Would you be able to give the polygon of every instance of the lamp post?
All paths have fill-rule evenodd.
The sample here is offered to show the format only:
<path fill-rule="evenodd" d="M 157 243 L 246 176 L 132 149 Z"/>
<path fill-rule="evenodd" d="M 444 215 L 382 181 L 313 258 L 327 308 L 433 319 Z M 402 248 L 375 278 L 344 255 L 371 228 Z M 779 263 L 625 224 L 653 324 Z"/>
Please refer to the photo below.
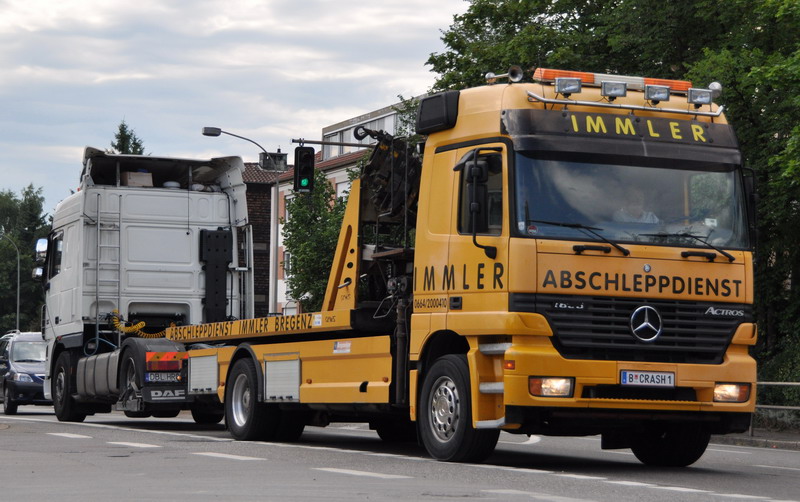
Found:
<path fill-rule="evenodd" d="M 16 314 L 15 329 L 19 332 L 19 322 L 20 300 L 20 254 L 19 249 L 17 245 L 11 238 L 6 235 L 4 231 L 0 227 L 0 238 L 4 238 L 12 244 L 16 251 L 17 255 L 17 278 L 16 301 Z"/>
<path fill-rule="evenodd" d="M 203 136 L 217 137 L 224 134 L 247 141 L 255 145 L 264 152 L 259 156 L 259 164 L 262 169 L 267 170 L 271 170 L 275 175 L 274 182 L 271 191 L 270 245 L 270 261 L 269 302 L 268 306 L 269 314 L 277 313 L 277 231 L 278 221 L 277 217 L 278 205 L 278 176 L 280 172 L 277 167 L 276 160 L 281 160 L 274 158 L 259 144 L 253 140 L 245 137 L 228 132 L 216 127 L 203 127 L 202 132 Z"/>

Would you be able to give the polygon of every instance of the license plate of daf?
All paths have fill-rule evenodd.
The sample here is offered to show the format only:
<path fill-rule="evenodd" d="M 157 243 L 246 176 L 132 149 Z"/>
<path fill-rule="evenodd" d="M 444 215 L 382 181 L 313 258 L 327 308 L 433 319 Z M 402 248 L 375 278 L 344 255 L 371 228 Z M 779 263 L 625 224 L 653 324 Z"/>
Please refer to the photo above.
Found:
<path fill-rule="evenodd" d="M 620 381 L 621 385 L 626 386 L 671 387 L 675 387 L 675 374 L 672 372 L 661 372 L 641 371 L 621 370 Z"/>
<path fill-rule="evenodd" d="M 153 383 L 176 383 L 180 381 L 180 372 L 146 372 L 145 375 L 145 381 Z"/>

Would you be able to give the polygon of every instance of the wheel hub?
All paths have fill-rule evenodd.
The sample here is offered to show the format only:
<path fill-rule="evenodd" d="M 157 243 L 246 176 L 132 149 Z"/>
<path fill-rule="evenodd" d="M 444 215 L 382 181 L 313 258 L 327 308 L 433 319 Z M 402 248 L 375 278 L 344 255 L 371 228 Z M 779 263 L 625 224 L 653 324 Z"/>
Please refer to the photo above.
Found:
<path fill-rule="evenodd" d="M 441 441 L 445 442 L 451 439 L 455 433 L 460 417 L 460 402 L 457 390 L 453 381 L 449 378 L 443 377 L 438 380 L 434 386 L 435 390 L 432 396 L 431 405 L 431 427 L 436 437 Z"/>

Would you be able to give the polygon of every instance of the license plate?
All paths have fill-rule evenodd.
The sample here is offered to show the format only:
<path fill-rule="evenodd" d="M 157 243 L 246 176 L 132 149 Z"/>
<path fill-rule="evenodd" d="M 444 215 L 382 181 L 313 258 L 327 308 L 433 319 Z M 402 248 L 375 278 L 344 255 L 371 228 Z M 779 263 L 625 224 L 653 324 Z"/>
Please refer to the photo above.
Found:
<path fill-rule="evenodd" d="M 152 383 L 178 383 L 180 376 L 180 372 L 146 372 L 145 375 L 145 381 Z"/>
<path fill-rule="evenodd" d="M 671 372 L 627 371 L 629 370 L 623 370 L 620 377 L 621 385 L 628 386 L 668 387 L 675 387 L 675 375 Z"/>

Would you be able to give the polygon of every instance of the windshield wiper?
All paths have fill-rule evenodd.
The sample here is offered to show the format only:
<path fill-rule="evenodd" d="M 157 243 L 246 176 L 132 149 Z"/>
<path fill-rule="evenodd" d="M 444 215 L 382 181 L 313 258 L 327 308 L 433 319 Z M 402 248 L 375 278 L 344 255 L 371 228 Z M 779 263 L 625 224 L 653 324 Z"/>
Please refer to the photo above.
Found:
<path fill-rule="evenodd" d="M 706 240 L 708 238 L 703 238 L 687 232 L 682 232 L 678 233 L 661 233 L 639 234 L 641 235 L 651 237 L 680 237 L 693 239 L 701 243 L 725 257 L 731 262 L 735 262 L 735 257 L 729 253 L 715 246 Z M 713 261 L 713 257 L 709 257 L 709 255 L 703 254 L 698 255 L 709 258 L 709 261 Z M 691 254 L 685 254 L 690 252 L 683 252 L 682 257 L 691 256 Z"/>
<path fill-rule="evenodd" d="M 591 235 L 609 244 L 621 252 L 625 256 L 630 255 L 630 251 L 617 243 L 596 232 L 604 230 L 601 228 L 588 226 L 580 223 L 558 222 L 542 220 L 530 219 L 528 221 L 529 222 L 544 224 L 580 230 L 587 234 Z"/>

